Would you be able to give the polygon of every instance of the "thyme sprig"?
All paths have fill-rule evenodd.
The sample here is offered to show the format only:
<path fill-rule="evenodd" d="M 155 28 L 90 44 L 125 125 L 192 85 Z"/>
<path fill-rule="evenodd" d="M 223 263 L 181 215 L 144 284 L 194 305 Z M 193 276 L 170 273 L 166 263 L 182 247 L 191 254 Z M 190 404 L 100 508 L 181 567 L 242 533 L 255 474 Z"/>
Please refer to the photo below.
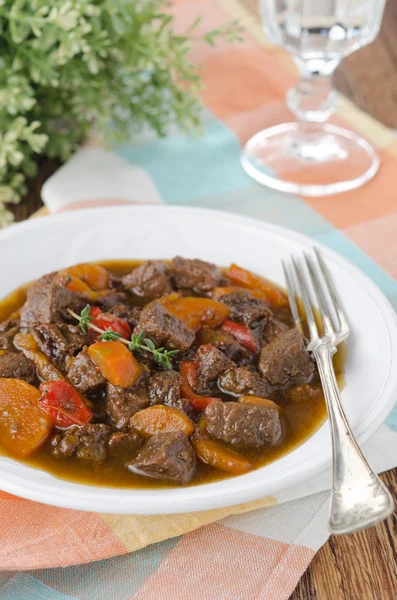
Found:
<path fill-rule="evenodd" d="M 118 332 L 115 332 L 110 326 L 106 331 L 92 324 L 92 318 L 89 314 L 91 305 L 87 304 L 83 309 L 79 315 L 70 309 L 68 309 L 69 314 L 78 320 L 78 325 L 83 333 L 87 333 L 88 329 L 90 329 L 100 333 L 99 341 L 118 341 L 125 344 L 131 352 L 135 352 L 142 355 L 146 352 L 151 353 L 156 363 L 161 366 L 170 370 L 172 369 L 172 358 L 179 353 L 179 350 L 167 350 L 163 347 L 157 348 L 154 343 L 150 338 L 145 337 L 146 333 L 142 331 L 138 334 L 132 333 L 131 340 L 127 340 L 121 336 Z"/>
<path fill-rule="evenodd" d="M 145 338 L 145 332 L 141 331 L 138 335 L 133 333 L 131 337 L 131 341 L 129 344 L 130 351 L 136 351 L 139 355 L 146 351 L 151 353 L 156 363 L 169 369 L 172 369 L 172 362 L 171 364 L 172 357 L 178 354 L 180 350 L 175 350 L 167 351 L 164 347 L 156 348 L 152 340 Z"/>
<path fill-rule="evenodd" d="M 89 313 L 90 313 L 90 306 L 88 303 L 83 309 L 80 314 L 80 316 L 73 314 L 73 312 L 69 309 L 68 309 L 70 313 L 77 317 L 79 321 L 78 325 L 83 333 L 87 333 L 89 324 L 91 323 L 92 319 L 92 318 Z"/>
<path fill-rule="evenodd" d="M 110 326 L 109 328 L 102 333 L 97 340 L 102 341 L 116 341 L 120 340 L 121 336 L 119 333 L 114 331 Z"/>

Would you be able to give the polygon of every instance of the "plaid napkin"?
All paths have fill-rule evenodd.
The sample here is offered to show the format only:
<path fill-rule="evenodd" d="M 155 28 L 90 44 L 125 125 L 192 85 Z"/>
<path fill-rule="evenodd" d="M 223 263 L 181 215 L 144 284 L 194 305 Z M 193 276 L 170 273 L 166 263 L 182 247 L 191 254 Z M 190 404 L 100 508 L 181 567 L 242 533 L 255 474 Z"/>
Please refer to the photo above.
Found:
<path fill-rule="evenodd" d="M 203 18 L 203 27 L 212 28 L 236 16 L 247 26 L 244 44 L 231 48 L 223 45 L 211 50 L 198 43 L 193 59 L 200 64 L 206 86 L 203 92 L 205 131 L 200 139 L 175 133 L 165 139 L 141 138 L 107 152 L 98 147 L 84 149 L 47 182 L 42 197 L 51 212 L 110 203 L 156 203 L 183 204 L 221 209 L 266 220 L 298 230 L 335 249 L 369 274 L 397 308 L 397 261 L 391 249 L 397 233 L 394 175 L 397 167 L 397 142 L 388 130 L 341 99 L 337 121 L 365 135 L 378 148 L 382 167 L 374 180 L 361 189 L 325 199 L 303 199 L 256 186 L 243 172 L 239 163 L 240 147 L 253 133 L 271 123 L 289 118 L 282 100 L 287 88 L 295 83 L 291 65 L 282 50 L 269 46 L 252 17 L 236 0 L 178 0 L 175 10 L 181 30 L 199 13 Z M 128 516 L 95 514 L 44 506 L 0 492 L 0 600 L 22 600 L 282 600 L 288 598 L 313 557 L 329 535 L 326 529 L 330 472 L 276 495 L 237 507 L 183 515 L 159 516 Z M 397 466 L 397 408 L 363 449 L 377 472 Z"/>

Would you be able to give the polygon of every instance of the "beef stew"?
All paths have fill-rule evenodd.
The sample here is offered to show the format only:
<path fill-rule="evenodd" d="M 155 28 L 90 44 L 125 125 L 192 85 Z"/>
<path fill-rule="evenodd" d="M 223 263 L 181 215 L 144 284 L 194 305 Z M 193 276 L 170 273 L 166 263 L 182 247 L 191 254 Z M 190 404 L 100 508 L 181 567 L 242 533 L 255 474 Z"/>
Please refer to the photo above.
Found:
<path fill-rule="evenodd" d="M 306 340 L 293 325 L 285 292 L 274 284 L 233 264 L 226 270 L 204 261 L 177 257 L 170 261 L 109 261 L 80 265 L 49 274 L 18 290 L 0 302 L 0 452 L 68 480 L 114 487 L 156 487 L 205 483 L 244 473 L 281 457 L 308 438 L 324 420 L 327 411 L 316 367 L 306 348 Z M 343 374 L 343 351 L 335 364 L 339 379 Z"/>

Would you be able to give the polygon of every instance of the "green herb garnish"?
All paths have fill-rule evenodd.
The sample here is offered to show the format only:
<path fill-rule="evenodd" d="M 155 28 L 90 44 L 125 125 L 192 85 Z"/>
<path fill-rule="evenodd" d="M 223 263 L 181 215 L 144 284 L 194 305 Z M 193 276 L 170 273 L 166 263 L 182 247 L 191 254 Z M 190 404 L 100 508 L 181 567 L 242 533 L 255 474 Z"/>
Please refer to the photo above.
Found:
<path fill-rule="evenodd" d="M 170 370 L 172 369 L 172 358 L 180 352 L 179 350 L 167 350 L 163 347 L 156 348 L 154 342 L 149 338 L 144 337 L 146 332 L 142 331 L 138 334 L 133 333 L 130 340 L 123 339 L 120 334 L 116 332 L 110 327 L 105 331 L 92 324 L 92 318 L 89 314 L 91 305 L 87 304 L 79 315 L 70 309 L 67 310 L 74 318 L 78 320 L 78 325 L 83 333 L 87 333 L 88 329 L 90 329 L 100 333 L 99 341 L 118 341 L 125 344 L 131 352 L 135 352 L 142 355 L 145 351 L 152 354 L 155 362 L 159 365 Z"/>
<path fill-rule="evenodd" d="M 138 335 L 132 334 L 130 343 L 129 344 L 129 348 L 131 351 L 135 351 L 141 354 L 146 351 L 151 353 L 156 363 L 170 370 L 172 369 L 172 365 L 171 361 L 172 357 L 178 354 L 180 350 L 175 350 L 167 351 L 164 347 L 156 348 L 152 340 L 145 338 L 145 332 L 141 331 Z"/>
<path fill-rule="evenodd" d="M 80 314 L 80 316 L 77 315 L 78 321 L 78 325 L 83 333 L 87 333 L 88 327 L 92 320 L 92 318 L 89 313 L 90 313 L 90 306 L 88 303 L 83 309 Z M 70 309 L 69 312 L 71 312 Z"/>
<path fill-rule="evenodd" d="M 133 333 L 131 337 L 131 341 L 129 343 L 129 347 L 130 351 L 135 351 L 140 354 L 142 354 L 144 346 L 143 347 L 142 343 L 144 340 L 145 336 L 145 332 L 141 331 L 138 335 Z"/>
<path fill-rule="evenodd" d="M 98 339 L 100 341 L 113 341 L 117 340 L 119 341 L 121 339 L 121 335 L 113 330 L 110 326 L 109 328 L 100 335 Z"/>

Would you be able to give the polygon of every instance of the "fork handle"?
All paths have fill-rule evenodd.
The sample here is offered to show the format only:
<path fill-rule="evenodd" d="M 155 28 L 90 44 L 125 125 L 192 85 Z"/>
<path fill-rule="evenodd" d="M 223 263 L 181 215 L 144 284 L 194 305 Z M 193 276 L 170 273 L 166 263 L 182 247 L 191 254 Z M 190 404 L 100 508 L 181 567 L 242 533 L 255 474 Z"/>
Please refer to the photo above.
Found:
<path fill-rule="evenodd" d="M 335 534 L 350 533 L 373 525 L 389 516 L 394 508 L 394 503 L 389 492 L 379 478 L 371 468 L 359 448 L 349 424 L 341 402 L 341 397 L 335 375 L 332 358 L 337 348 L 330 342 L 313 349 L 313 354 L 317 363 L 323 387 L 329 418 L 333 451 L 333 481 L 331 495 L 329 526 L 330 532 Z"/>

